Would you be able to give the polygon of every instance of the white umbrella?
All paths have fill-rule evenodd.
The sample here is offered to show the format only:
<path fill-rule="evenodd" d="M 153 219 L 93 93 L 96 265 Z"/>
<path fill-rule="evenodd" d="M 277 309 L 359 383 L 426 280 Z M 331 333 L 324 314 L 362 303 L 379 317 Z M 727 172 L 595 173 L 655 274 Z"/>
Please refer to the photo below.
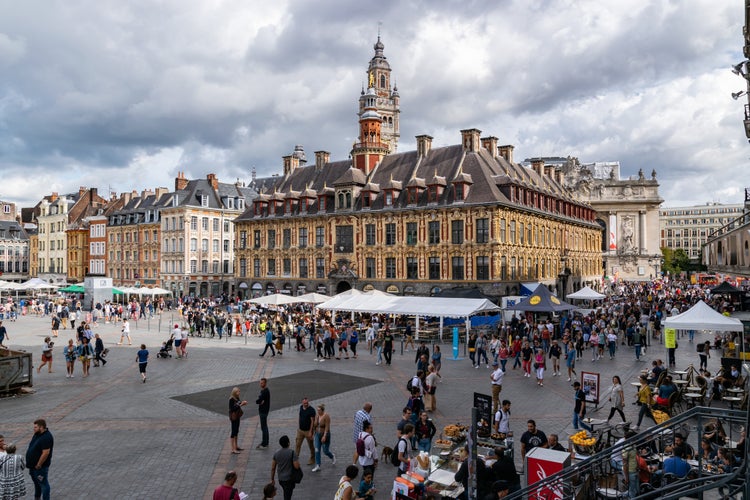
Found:
<path fill-rule="evenodd" d="M 58 285 L 52 284 L 45 281 L 39 278 L 31 278 L 31 279 L 19 285 L 18 289 L 51 289 L 58 288 Z"/>
<path fill-rule="evenodd" d="M 294 298 L 296 302 L 300 302 L 317 304 L 322 303 L 328 301 L 331 297 L 324 294 L 319 293 L 315 292 L 311 292 L 295 297 Z"/>
<path fill-rule="evenodd" d="M 252 299 L 248 302 L 261 305 L 276 305 L 291 304 L 299 301 L 294 298 L 284 294 L 271 294 L 273 295 L 264 296 Z"/>

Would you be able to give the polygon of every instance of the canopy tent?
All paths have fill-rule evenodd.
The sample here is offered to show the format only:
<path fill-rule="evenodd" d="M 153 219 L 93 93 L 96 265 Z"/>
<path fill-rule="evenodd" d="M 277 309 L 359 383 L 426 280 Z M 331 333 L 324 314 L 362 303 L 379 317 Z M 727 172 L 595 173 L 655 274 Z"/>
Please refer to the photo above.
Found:
<path fill-rule="evenodd" d="M 53 289 L 58 288 L 58 285 L 51 284 L 39 278 L 32 278 L 27 281 L 23 283 L 19 284 L 18 289 L 26 290 L 31 289 L 35 289 L 39 290 L 44 289 Z"/>
<path fill-rule="evenodd" d="M 743 324 L 739 319 L 728 317 L 714 310 L 703 301 L 699 301 L 694 306 L 684 313 L 667 318 L 664 322 L 664 327 L 679 330 L 708 330 L 720 332 L 743 332 Z"/>
<path fill-rule="evenodd" d="M 123 295 L 124 293 L 122 290 L 114 287 L 113 286 L 112 291 L 113 295 Z"/>
<path fill-rule="evenodd" d="M 78 284 L 71 284 L 59 289 L 58 290 L 58 291 L 68 293 L 85 293 L 85 290 L 83 286 Z"/>
<path fill-rule="evenodd" d="M 306 303 L 319 304 L 327 301 L 331 299 L 331 297 L 327 295 L 315 292 L 311 292 L 295 297 L 294 298 L 296 302 Z"/>
<path fill-rule="evenodd" d="M 249 300 L 250 303 L 261 305 L 277 305 L 290 304 L 298 302 L 295 298 L 284 294 L 279 294 L 275 294 L 264 296 Z"/>
<path fill-rule="evenodd" d="M 546 286 L 538 286 L 535 290 L 533 294 L 516 304 L 506 306 L 505 310 L 511 310 L 529 312 L 556 312 L 576 309 L 576 307 L 553 296 Z"/>
<path fill-rule="evenodd" d="M 336 304 L 337 305 L 344 302 L 350 298 L 356 296 L 364 294 L 365 293 L 361 291 L 353 288 L 343 292 L 339 293 L 322 304 L 327 305 L 326 309 L 331 310 L 337 310 Z"/>
<path fill-rule="evenodd" d="M 21 284 L 7 281 L 0 280 L 0 290 L 19 290 L 21 286 Z"/>
<path fill-rule="evenodd" d="M 744 293 L 743 290 L 739 289 L 728 282 L 724 281 L 719 285 L 715 287 L 710 289 L 711 294 L 740 294 Z"/>
<path fill-rule="evenodd" d="M 158 287 L 152 288 L 139 288 L 138 290 L 144 295 L 148 295 L 152 296 L 159 295 L 171 295 L 172 293 L 171 291 Z"/>
<path fill-rule="evenodd" d="M 606 295 L 599 293 L 592 289 L 588 286 L 586 286 L 573 293 L 567 295 L 567 299 L 590 300 L 598 300 L 606 298 Z"/>
<path fill-rule="evenodd" d="M 499 311 L 499 307 L 486 299 L 467 299 L 432 297 L 409 297 L 375 294 L 368 292 L 350 296 L 346 300 L 334 301 L 338 296 L 329 301 L 318 305 L 319 309 L 371 313 L 396 314 L 427 317 L 468 317 L 479 313 Z"/>
<path fill-rule="evenodd" d="M 520 288 L 520 294 L 523 296 L 529 296 L 535 292 L 538 287 L 542 285 L 541 283 L 537 282 L 530 282 L 528 283 L 521 283 Z"/>

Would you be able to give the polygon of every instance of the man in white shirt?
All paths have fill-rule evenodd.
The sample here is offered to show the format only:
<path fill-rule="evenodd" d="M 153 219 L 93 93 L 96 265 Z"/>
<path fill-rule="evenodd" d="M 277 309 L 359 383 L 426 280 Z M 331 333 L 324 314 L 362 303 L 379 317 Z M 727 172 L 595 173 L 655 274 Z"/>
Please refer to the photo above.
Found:
<path fill-rule="evenodd" d="M 493 371 L 490 376 L 491 380 L 491 384 L 493 404 L 493 413 L 497 412 L 499 405 L 499 396 L 502 389 L 502 385 L 504 374 L 505 372 L 499 367 L 499 363 L 495 360 L 492 364 L 493 368 Z"/>
<path fill-rule="evenodd" d="M 363 424 L 363 431 L 359 433 L 358 439 L 362 439 L 364 443 L 364 455 L 359 455 L 357 461 L 357 462 L 363 471 L 363 476 L 369 472 L 374 474 L 374 469 L 376 465 L 377 459 L 376 443 L 373 434 L 372 422 L 366 420 Z"/>
<path fill-rule="evenodd" d="M 502 433 L 507 435 L 510 430 L 509 425 L 510 412 L 511 402 L 508 400 L 503 400 L 501 408 L 495 413 L 494 422 L 494 430 L 498 433 Z"/>

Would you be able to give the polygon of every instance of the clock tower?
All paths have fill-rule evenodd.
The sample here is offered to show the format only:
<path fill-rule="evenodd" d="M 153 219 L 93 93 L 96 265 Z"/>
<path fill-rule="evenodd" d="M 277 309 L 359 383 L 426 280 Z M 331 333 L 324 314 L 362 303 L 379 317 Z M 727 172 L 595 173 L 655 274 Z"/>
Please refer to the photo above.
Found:
<path fill-rule="evenodd" d="M 396 86 L 391 84 L 391 68 L 383 53 L 384 47 L 379 35 L 377 41 L 374 45 L 375 55 L 370 61 L 367 71 L 367 90 L 373 89 L 376 96 L 375 103 L 375 110 L 381 118 L 381 141 L 389 146 L 388 153 L 396 153 L 400 136 L 399 125 L 399 94 Z M 371 98 L 363 90 L 359 102 L 359 114 L 360 120 L 372 103 Z"/>

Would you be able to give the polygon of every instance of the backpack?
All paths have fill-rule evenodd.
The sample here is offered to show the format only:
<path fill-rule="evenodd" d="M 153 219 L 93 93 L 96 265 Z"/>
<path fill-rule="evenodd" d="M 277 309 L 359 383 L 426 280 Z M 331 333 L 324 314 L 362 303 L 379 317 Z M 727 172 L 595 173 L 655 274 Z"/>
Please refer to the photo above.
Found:
<path fill-rule="evenodd" d="M 412 393 L 413 387 L 413 381 L 414 377 L 413 377 L 409 379 L 406 385 L 406 388 L 410 395 Z"/>
<path fill-rule="evenodd" d="M 367 437 L 367 433 L 363 438 L 364 431 L 360 433 L 356 441 L 356 451 L 358 456 L 365 456 L 365 438 Z"/>
<path fill-rule="evenodd" d="M 393 450 L 391 454 L 391 461 L 392 465 L 396 467 L 400 467 L 401 463 L 401 462 L 398 457 L 399 456 L 399 452 L 398 447 L 401 441 L 407 442 L 405 441 L 407 440 L 403 438 L 399 438 L 399 440 Z"/>

